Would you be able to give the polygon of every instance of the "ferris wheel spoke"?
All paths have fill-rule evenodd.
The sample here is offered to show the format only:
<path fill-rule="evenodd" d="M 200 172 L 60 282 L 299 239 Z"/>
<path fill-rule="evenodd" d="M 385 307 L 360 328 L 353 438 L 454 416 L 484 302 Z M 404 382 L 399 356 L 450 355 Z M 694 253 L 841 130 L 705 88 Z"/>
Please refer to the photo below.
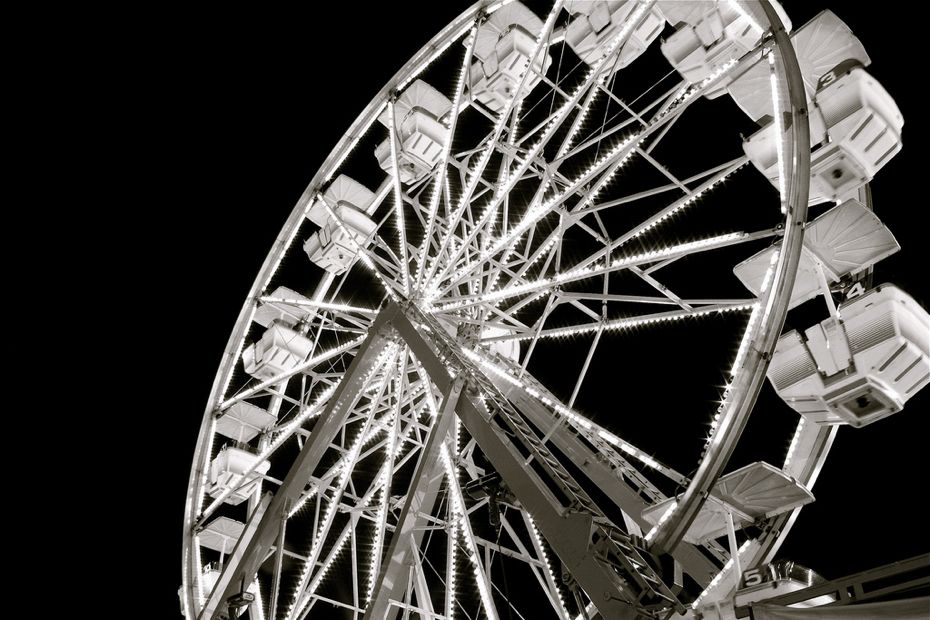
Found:
<path fill-rule="evenodd" d="M 572 620 L 567 611 L 554 575 L 540 537 L 528 514 L 519 508 L 509 507 L 500 516 L 501 525 L 516 548 L 516 552 L 508 550 L 507 556 L 524 562 L 530 568 L 540 587 L 545 594 L 555 612 L 561 620 Z M 526 546 L 518 533 L 508 519 L 508 515 L 510 511 L 515 511 L 520 515 L 529 535 L 533 552 Z"/>
<path fill-rule="evenodd" d="M 443 299 L 444 303 L 434 305 L 434 311 L 448 311 L 547 290 L 555 286 L 588 279 L 594 277 L 652 263 L 669 258 L 689 255 L 776 236 L 781 233 L 780 227 L 750 233 L 742 232 L 725 234 L 672 246 L 668 246 L 641 254 L 616 259 L 606 266 L 587 265 L 573 268 L 555 276 L 522 283 L 485 294 L 457 296 L 450 296 Z"/>
<path fill-rule="evenodd" d="M 749 303 L 738 303 L 710 304 L 697 309 L 685 309 L 623 317 L 564 327 L 542 330 L 539 335 L 540 339 L 556 338 L 587 333 L 593 333 L 601 329 L 613 331 L 658 324 L 684 319 L 718 315 L 731 312 L 745 312 L 751 310 L 757 300 L 748 300 Z M 499 340 L 506 340 L 509 336 L 501 336 Z"/>
<path fill-rule="evenodd" d="M 685 310 L 689 311 L 693 309 L 689 304 L 685 302 L 669 288 L 660 282 L 650 274 L 646 274 L 642 268 L 638 266 L 633 266 L 629 270 L 647 284 L 664 295 L 668 299 L 678 305 Z"/>
<path fill-rule="evenodd" d="M 440 162 L 429 203 L 427 220 L 424 229 L 424 235 L 417 253 L 417 266 L 415 278 L 415 286 L 418 290 L 422 283 L 423 273 L 436 228 L 440 201 L 444 188 L 447 182 L 448 168 L 451 158 L 451 151 L 460 112 L 461 101 L 473 55 L 478 26 L 477 20 L 470 32 L 464 56 L 455 89 L 451 116 Z"/>
<path fill-rule="evenodd" d="M 670 112 L 662 116 L 642 132 L 629 137 L 615 145 L 606 155 L 594 163 L 583 173 L 570 182 L 569 187 L 547 200 L 543 201 L 539 192 L 520 222 L 511 228 L 508 234 L 502 236 L 488 249 L 484 251 L 476 263 L 467 264 L 451 276 L 453 286 L 461 276 L 481 268 L 490 256 L 507 249 L 517 242 L 524 232 L 560 207 L 580 190 L 593 181 L 594 185 L 591 190 L 585 192 L 583 198 L 576 203 L 572 210 L 576 211 L 589 204 L 622 165 L 634 152 L 635 146 L 658 128 L 685 110 L 695 98 L 691 98 Z M 450 269 L 449 266 L 435 277 L 440 281 L 444 280 Z M 447 286 L 442 292 L 447 291 L 451 286 Z M 460 253 L 453 259 L 458 260 Z"/>
<path fill-rule="evenodd" d="M 307 560 L 304 564 L 304 569 L 297 588 L 297 594 L 293 597 L 291 606 L 286 614 L 288 618 L 300 613 L 305 600 L 305 593 L 311 581 L 310 577 L 313 569 L 320 556 L 333 524 L 346 489 L 351 480 L 351 475 L 358 461 L 367 432 L 374 420 L 376 403 L 380 402 L 394 373 L 397 354 L 395 349 L 384 366 L 384 375 L 377 380 L 377 394 L 365 406 L 366 414 L 362 423 L 362 428 L 346 454 L 345 464 L 339 471 L 336 484 L 331 487 L 332 494 L 321 522 L 315 532 Z"/>
<path fill-rule="evenodd" d="M 498 143 L 510 117 L 515 111 L 522 97 L 525 84 L 534 62 L 545 49 L 548 36 L 553 27 L 564 0 L 556 0 L 536 39 L 533 50 L 526 60 L 519 79 L 497 119 L 490 137 L 475 166 L 468 172 L 468 178 L 456 209 L 451 218 L 447 233 L 440 244 L 440 256 L 448 246 L 452 232 L 471 203 L 475 191 L 493 154 L 498 148 Z M 427 273 L 426 280 L 430 282 L 435 276 L 438 265 L 438 259 Z"/>
<path fill-rule="evenodd" d="M 349 352 L 359 346 L 365 339 L 365 335 L 357 338 L 319 354 L 294 367 L 260 383 L 222 402 L 217 409 L 220 413 L 233 405 L 284 381 L 298 374 L 313 368 L 318 365 Z"/>
<path fill-rule="evenodd" d="M 608 50 L 603 57 L 591 68 L 572 96 L 565 101 L 542 131 L 542 133 L 526 154 L 518 158 L 518 165 L 507 174 L 507 182 L 497 189 L 491 201 L 485 208 L 485 214 L 495 213 L 505 197 L 509 195 L 517 183 L 552 137 L 581 99 L 589 93 L 594 85 L 600 78 L 603 68 L 611 57 Z M 617 33 L 607 50 L 623 43 L 632 31 L 647 14 L 647 8 L 652 4 L 648 1 L 637 8 L 631 22 Z M 437 278 L 440 282 L 461 257 L 460 251 L 449 261 L 444 269 L 430 274 L 430 279 Z M 534 206 L 542 197 L 548 183 L 544 181 L 543 185 L 537 190 L 537 196 L 529 203 Z M 467 189 L 462 200 L 463 205 L 472 198 Z M 497 143 L 494 139 L 485 152 L 489 154 L 492 147 Z M 585 100 L 589 104 L 593 99 L 593 95 Z M 578 114 L 585 114 L 584 105 Z M 561 2 L 557 2 L 555 9 L 559 8 Z M 571 140 L 571 133 L 564 141 Z M 551 13 L 550 19 L 555 15 Z M 506 110 L 510 111 L 511 105 Z M 483 157 L 482 162 L 487 162 Z"/>
<path fill-rule="evenodd" d="M 404 200 L 402 191 L 398 158 L 397 120 L 393 101 L 389 100 L 387 105 L 388 109 L 388 125 L 391 165 L 394 172 L 393 181 L 395 202 L 394 211 L 396 218 L 396 225 L 398 236 L 399 255 L 398 262 L 405 296 L 410 294 L 410 283 L 409 264 L 407 252 L 406 229 L 404 218 Z"/>

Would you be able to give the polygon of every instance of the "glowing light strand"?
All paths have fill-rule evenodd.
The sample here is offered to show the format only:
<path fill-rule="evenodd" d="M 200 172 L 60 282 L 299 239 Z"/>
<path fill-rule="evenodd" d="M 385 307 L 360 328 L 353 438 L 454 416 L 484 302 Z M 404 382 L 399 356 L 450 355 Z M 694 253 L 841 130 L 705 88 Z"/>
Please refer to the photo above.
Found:
<path fill-rule="evenodd" d="M 616 259 L 607 266 L 597 266 L 591 265 L 572 269 L 557 275 L 523 283 L 480 295 L 474 298 L 468 298 L 432 307 L 434 311 L 447 311 L 524 294 L 567 282 L 597 276 L 610 271 L 704 250 L 716 248 L 746 239 L 749 235 L 743 232 L 734 232 L 667 247 L 623 258 Z"/>
<path fill-rule="evenodd" d="M 542 538 L 532 517 L 528 512 L 524 512 L 527 518 L 527 522 L 530 526 L 529 529 L 534 541 L 534 546 L 538 549 L 539 553 L 544 561 L 550 583 L 557 584 L 548 554 L 545 549 L 542 543 Z M 563 618 L 568 618 L 569 614 L 566 608 L 565 602 L 562 596 L 561 590 L 556 586 L 554 588 L 561 613 Z"/>
<path fill-rule="evenodd" d="M 417 254 L 417 266 L 415 278 L 415 287 L 420 286 L 427 257 L 432 232 L 436 224 L 440 201 L 446 182 L 449 160 L 463 92 L 470 67 L 477 31 L 477 23 L 473 26 L 466 44 L 466 52 L 460 69 L 451 110 L 451 118 L 447 128 L 446 139 L 440 160 L 441 164 L 433 186 L 433 192 L 430 199 L 426 228 L 426 233 Z"/>
<path fill-rule="evenodd" d="M 782 470 L 788 471 L 790 465 L 795 452 L 799 444 L 805 428 L 805 417 L 800 417 L 797 427 L 788 448 Z"/>
<path fill-rule="evenodd" d="M 344 304 L 321 302 L 304 299 L 293 299 L 277 297 L 264 296 L 260 298 L 261 303 L 291 305 L 303 307 L 308 307 L 326 311 L 338 312 L 350 314 L 360 314 L 372 316 L 377 315 L 377 310 L 368 308 L 357 307 Z"/>
<path fill-rule="evenodd" d="M 323 538 L 328 533 L 333 519 L 340 503 L 341 496 L 349 479 L 354 463 L 357 457 L 374 413 L 375 398 L 368 405 L 370 409 L 365 422 L 352 443 L 347 454 L 350 464 L 342 468 L 333 489 L 333 496 L 328 505 L 312 542 L 310 554 L 303 563 L 297 589 L 297 595 L 291 601 L 285 616 L 289 618 L 300 612 L 308 597 L 303 597 L 303 603 L 298 600 L 300 594 L 304 589 L 313 567 L 322 549 Z M 397 345 L 392 344 L 385 348 L 376 360 L 366 377 L 365 384 L 384 363 L 379 364 L 387 354 L 393 357 L 396 353 Z"/>
<path fill-rule="evenodd" d="M 561 415 L 587 435 L 592 432 L 605 441 L 647 466 L 660 472 L 674 480 L 679 480 L 681 476 L 631 444 L 589 420 L 585 417 L 542 392 L 521 381 L 504 369 L 499 367 L 474 351 L 463 349 L 460 353 L 487 371 L 499 377 L 523 391 L 557 413 Z"/>
<path fill-rule="evenodd" d="M 756 304 L 735 304 L 694 310 L 683 310 L 639 317 L 619 318 L 603 322 L 587 324 L 575 327 L 557 328 L 544 331 L 539 334 L 539 339 L 565 337 L 593 333 L 600 329 L 612 331 L 624 330 L 647 325 L 651 325 L 696 318 L 725 313 L 751 310 Z M 532 334 L 513 336 L 512 340 L 530 340 L 534 337 Z"/>
<path fill-rule="evenodd" d="M 695 610 L 699 607 L 702 600 L 721 582 L 724 577 L 730 570 L 734 564 L 734 558 L 730 557 L 722 568 L 701 593 L 691 604 L 691 608 Z M 741 556 L 749 546 L 752 540 L 746 540 L 740 547 L 737 552 Z"/>
<path fill-rule="evenodd" d="M 645 536 L 645 542 L 651 542 L 662 525 L 671 517 L 678 505 L 677 500 L 674 500 L 662 515 L 654 526 Z"/>
<path fill-rule="evenodd" d="M 449 498 L 453 505 L 453 513 L 459 525 L 455 529 L 465 543 L 468 558 L 471 564 L 481 600 L 486 613 L 489 618 L 497 618 L 493 602 L 480 562 L 479 552 L 475 545 L 474 537 L 471 533 L 466 508 L 463 503 L 462 494 L 449 453 L 447 444 L 443 443 L 440 449 L 440 456 L 446 472 L 447 483 L 450 489 Z"/>
<path fill-rule="evenodd" d="M 778 183 L 780 198 L 780 209 L 782 214 L 786 213 L 787 206 L 786 201 L 787 192 L 786 183 L 786 166 L 783 141 L 784 139 L 784 133 L 782 114 L 783 113 L 778 89 L 778 78 L 776 69 L 775 54 L 771 52 L 768 56 L 770 68 L 770 80 L 773 108 L 774 130 L 776 134 L 776 145 L 778 176 Z"/>
<path fill-rule="evenodd" d="M 403 286 L 406 294 L 410 295 L 410 286 L 409 263 L 407 254 L 406 231 L 404 216 L 404 204 L 401 186 L 397 146 L 397 121 L 394 101 L 388 100 L 388 109 L 390 153 L 393 168 L 393 185 L 395 201 L 395 211 L 399 251 L 399 257 Z"/>
<path fill-rule="evenodd" d="M 592 86 L 592 80 L 599 74 L 615 48 L 624 41 L 652 2 L 644 2 L 629 16 L 628 21 L 606 47 L 603 56 L 589 71 L 585 78 L 576 88 L 572 95 L 552 117 L 540 134 L 537 140 L 524 156 L 518 156 L 516 165 L 507 175 L 508 182 L 500 185 L 493 195 L 489 209 L 499 202 L 513 189 L 513 185 L 521 178 L 551 137 L 580 99 L 588 87 Z M 511 231 L 500 240 L 490 252 L 495 253 L 507 245 L 524 231 L 532 223 L 527 223 L 517 232 Z M 444 270 L 437 277 L 440 281 L 460 256 L 454 254 L 452 259 Z M 535 215 L 540 219 L 544 214 L 537 211 Z M 556 10 L 550 14 L 550 19 L 555 16 Z M 467 194 L 462 198 L 470 199 Z"/>
<path fill-rule="evenodd" d="M 557 0 L 547 19 L 535 40 L 533 51 L 526 59 L 517 87 L 513 91 L 495 123 L 489 140 L 475 166 L 468 171 L 465 189 L 459 199 L 459 203 L 449 220 L 446 234 L 439 246 L 439 250 L 429 271 L 429 280 L 433 277 L 441 257 L 448 247 L 449 243 L 454 231 L 469 205 L 476 189 L 510 116 L 516 101 L 521 95 L 528 76 L 532 71 L 531 65 L 539 54 L 559 13 L 563 0 Z"/>

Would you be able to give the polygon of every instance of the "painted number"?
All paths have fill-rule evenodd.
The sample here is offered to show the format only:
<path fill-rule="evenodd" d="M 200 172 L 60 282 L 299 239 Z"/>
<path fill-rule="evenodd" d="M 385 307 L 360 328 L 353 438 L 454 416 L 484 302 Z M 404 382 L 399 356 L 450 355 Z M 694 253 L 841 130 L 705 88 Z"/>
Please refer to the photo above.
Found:
<path fill-rule="evenodd" d="M 743 573 L 744 586 L 749 587 L 761 584 L 763 581 L 762 571 L 758 569 L 750 569 Z"/>
<path fill-rule="evenodd" d="M 851 288 L 847 290 L 846 295 L 847 299 L 853 298 L 863 294 L 865 291 L 863 286 L 861 282 L 856 282 Z"/>

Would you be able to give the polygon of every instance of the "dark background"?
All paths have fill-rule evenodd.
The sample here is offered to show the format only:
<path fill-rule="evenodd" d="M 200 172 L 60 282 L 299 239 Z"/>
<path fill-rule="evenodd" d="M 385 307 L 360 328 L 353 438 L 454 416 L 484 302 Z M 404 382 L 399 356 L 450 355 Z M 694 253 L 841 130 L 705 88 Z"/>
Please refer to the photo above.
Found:
<path fill-rule="evenodd" d="M 102 76 L 104 91 L 94 116 L 112 132 L 113 167 L 99 178 L 119 185 L 125 203 L 103 216 L 120 227 L 109 260 L 131 261 L 136 276 L 126 290 L 129 303 L 118 306 L 129 329 L 142 330 L 146 353 L 137 356 L 144 371 L 123 384 L 137 396 L 126 415 L 133 440 L 153 432 L 160 451 L 140 466 L 146 489 L 124 487 L 134 531 L 144 530 L 145 547 L 129 551 L 147 589 L 145 617 L 177 617 L 182 515 L 190 462 L 200 422 L 220 356 L 251 283 L 286 216 L 326 155 L 364 106 L 406 60 L 467 5 L 457 2 L 314 3 L 311 11 L 258 10 L 221 5 L 196 10 L 159 8 L 126 19 L 124 26 L 83 42 Z M 925 389 L 900 414 L 864 429 L 842 428 L 814 492 L 818 501 L 803 511 L 779 557 L 790 557 L 832 578 L 930 550 L 930 541 L 917 503 L 926 493 L 928 411 L 930 399 Z M 900 240 L 903 251 L 878 265 L 875 282 L 894 281 L 927 307 L 930 297 L 923 266 L 927 259 L 922 188 L 922 144 L 927 136 L 925 116 L 914 80 L 920 60 L 916 30 L 903 28 L 899 16 L 866 3 L 839 2 L 832 7 L 863 41 L 874 62 L 869 69 L 895 98 L 905 116 L 904 150 L 881 171 L 873 185 L 876 210 Z M 825 2 L 783 2 L 796 27 L 814 15 Z"/>

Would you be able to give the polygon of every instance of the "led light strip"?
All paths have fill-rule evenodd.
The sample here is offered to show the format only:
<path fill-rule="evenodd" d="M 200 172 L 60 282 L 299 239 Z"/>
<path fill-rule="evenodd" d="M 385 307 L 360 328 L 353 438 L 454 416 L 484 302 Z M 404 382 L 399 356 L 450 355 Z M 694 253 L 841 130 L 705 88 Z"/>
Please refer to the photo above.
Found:
<path fill-rule="evenodd" d="M 384 537 L 384 531 L 386 524 L 386 519 L 390 497 L 388 493 L 388 485 L 395 454 L 395 442 L 400 408 L 401 388 L 404 378 L 404 364 L 400 363 L 399 368 L 400 372 L 395 383 L 395 393 L 398 403 L 397 409 L 392 411 L 390 419 L 391 431 L 385 445 L 385 463 L 379 481 L 381 499 L 376 516 L 374 540 L 372 544 L 371 565 L 368 578 L 367 601 L 370 602 L 380 567 L 381 559 L 381 549 Z M 412 430 L 413 424 L 409 424 L 407 429 L 408 433 Z"/>
<path fill-rule="evenodd" d="M 474 545 L 473 538 L 467 534 L 468 524 L 464 522 L 468 517 L 466 509 L 462 503 L 462 495 L 449 454 L 447 446 L 444 442 L 440 448 L 440 454 L 446 473 L 447 483 L 450 488 L 449 499 L 453 506 L 453 513 L 459 525 L 455 529 L 466 545 L 468 559 L 470 560 L 482 603 L 489 618 L 496 617 L 493 601 L 482 573 L 477 549 Z"/>
<path fill-rule="evenodd" d="M 669 519 L 679 504 L 676 499 L 670 505 L 650 531 L 646 534 L 644 538 L 646 542 L 651 542 L 661 526 Z"/>
<path fill-rule="evenodd" d="M 731 557 L 724 565 L 723 567 L 696 599 L 692 602 L 691 607 L 694 611 L 697 609 L 702 599 L 706 597 L 710 591 L 718 585 L 726 574 L 732 567 L 734 563 L 734 559 Z M 752 540 L 746 540 L 740 547 L 737 552 L 740 556 L 749 546 Z"/>
<path fill-rule="evenodd" d="M 448 311 L 532 292 L 566 282 L 600 275 L 606 272 L 639 264 L 653 262 L 661 259 L 728 244 L 747 238 L 749 234 L 742 232 L 736 232 L 685 243 L 614 260 L 608 267 L 592 265 L 573 269 L 551 277 L 547 277 L 466 299 L 432 307 L 432 311 Z"/>
<path fill-rule="evenodd" d="M 751 310 L 757 304 L 735 304 L 729 306 L 687 311 L 683 310 L 649 316 L 613 319 L 602 323 L 594 323 L 576 327 L 557 328 L 552 330 L 547 330 L 539 334 L 539 339 L 567 337 L 571 336 L 596 332 L 600 329 L 613 331 L 617 331 L 642 326 L 682 320 L 732 312 Z M 514 336 L 508 340 L 532 340 L 533 335 Z"/>
<path fill-rule="evenodd" d="M 792 458 L 802 436 L 806 421 L 804 417 L 800 417 L 798 425 L 790 443 L 789 447 L 787 451 L 783 467 L 783 470 L 787 471 L 791 463 Z"/>
<path fill-rule="evenodd" d="M 768 57 L 770 68 L 770 80 L 773 109 L 774 128 L 776 135 L 776 146 L 778 173 L 778 183 L 780 198 L 781 196 L 780 205 L 781 213 L 785 215 L 787 206 L 785 198 L 787 194 L 786 183 L 785 176 L 786 178 L 785 158 L 783 140 L 783 133 L 784 129 L 777 80 L 776 64 L 775 53 L 769 53 Z"/>
<path fill-rule="evenodd" d="M 734 376 L 742 364 L 750 346 L 750 336 L 762 310 L 761 303 L 755 303 L 737 353 L 730 371 L 730 375 Z M 776 249 L 770 258 L 770 262 L 760 287 L 760 296 L 765 293 L 772 281 L 780 254 L 780 250 Z"/>
<path fill-rule="evenodd" d="M 357 307 L 343 304 L 320 302 L 304 299 L 294 299 L 264 296 L 260 298 L 261 303 L 272 304 L 277 303 L 282 304 L 313 308 L 327 311 L 362 314 L 372 316 L 377 315 L 377 310 L 368 308 Z"/>
<path fill-rule="evenodd" d="M 544 561 L 551 583 L 557 583 L 552 568 L 549 557 L 542 543 L 542 538 L 540 535 L 534 520 L 529 512 L 525 512 L 527 520 L 530 525 L 530 532 L 539 551 Z M 561 592 L 556 585 L 555 589 L 560 609 L 563 618 L 568 618 L 569 614 L 566 608 Z"/>
<path fill-rule="evenodd" d="M 645 465 L 662 473 L 671 479 L 678 480 L 681 476 L 631 444 L 589 420 L 585 417 L 516 378 L 506 370 L 497 366 L 482 356 L 470 350 L 462 349 L 461 353 L 466 357 L 480 366 L 518 388 L 564 417 L 571 423 L 588 431 L 596 432 L 599 437 Z"/>
<path fill-rule="evenodd" d="M 440 160 L 443 167 L 437 172 L 429 205 L 429 212 L 427 217 L 426 234 L 419 249 L 417 256 L 417 267 L 415 279 L 415 285 L 419 288 L 428 254 L 430 239 L 429 235 L 434 228 L 438 214 L 440 199 L 446 184 L 448 163 L 461 103 L 464 87 L 470 67 L 477 30 L 477 23 L 476 21 L 466 42 L 466 52 L 459 73 L 455 88 L 455 94 L 451 111 L 453 117 L 447 126 L 446 140 Z"/>
<path fill-rule="evenodd" d="M 640 228 L 631 238 L 636 238 L 655 228 L 676 214 L 697 203 L 698 199 L 700 198 L 746 165 L 746 161 L 735 167 L 730 171 L 709 183 L 707 186 L 694 193 L 676 205 L 668 209 L 649 220 L 644 224 Z"/>
<path fill-rule="evenodd" d="M 406 233 L 404 217 L 404 203 L 401 188 L 397 143 L 398 138 L 396 125 L 397 121 L 394 103 L 389 100 L 387 105 L 388 109 L 388 117 L 390 124 L 388 128 L 389 132 L 390 154 L 394 167 L 393 183 L 395 202 L 395 211 L 398 239 L 400 267 L 405 294 L 410 295 L 409 263 L 407 258 Z"/>

